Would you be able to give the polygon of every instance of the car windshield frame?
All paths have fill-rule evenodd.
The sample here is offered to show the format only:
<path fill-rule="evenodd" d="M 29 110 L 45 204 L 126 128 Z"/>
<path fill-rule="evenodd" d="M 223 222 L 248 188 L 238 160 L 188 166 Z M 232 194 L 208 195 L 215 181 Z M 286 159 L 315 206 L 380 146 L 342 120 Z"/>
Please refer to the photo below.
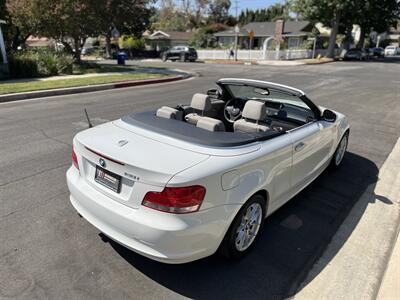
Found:
<path fill-rule="evenodd" d="M 304 92 L 298 89 L 282 85 L 269 82 L 254 80 L 250 80 L 248 79 L 244 80 L 232 78 L 226 79 L 220 79 L 217 84 L 223 92 L 223 94 L 227 95 L 224 100 L 226 101 L 233 98 L 237 98 L 239 96 L 234 94 L 230 87 L 231 86 L 247 86 L 254 89 L 263 89 L 269 91 L 270 96 L 272 91 L 276 95 L 286 95 L 286 97 L 292 97 L 299 100 L 297 103 L 302 103 L 302 105 L 296 105 L 302 109 L 306 108 L 309 109 L 313 112 L 315 120 L 319 120 L 322 116 L 320 109 L 306 96 Z M 253 99 L 249 98 L 245 100 L 250 100 L 273 101 L 273 99 L 268 99 L 267 96 L 265 100 L 260 97 L 257 99 Z M 291 105 L 295 105 L 292 101 L 288 101 Z"/>

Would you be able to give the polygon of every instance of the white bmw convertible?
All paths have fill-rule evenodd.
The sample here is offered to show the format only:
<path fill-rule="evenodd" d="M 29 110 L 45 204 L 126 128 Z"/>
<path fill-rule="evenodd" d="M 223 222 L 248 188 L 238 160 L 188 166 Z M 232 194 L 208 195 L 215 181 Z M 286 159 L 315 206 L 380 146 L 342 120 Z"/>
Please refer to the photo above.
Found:
<path fill-rule="evenodd" d="M 243 79 L 222 79 L 217 82 L 217 88 L 210 90 L 205 94 L 195 94 L 190 105 L 179 105 L 175 108 L 163 106 L 156 111 L 132 114 L 78 133 L 73 140 L 72 165 L 67 174 L 67 181 L 70 192 L 70 201 L 79 214 L 113 240 L 140 254 L 155 260 L 168 263 L 184 263 L 211 255 L 217 251 L 228 258 L 239 258 L 251 249 L 260 235 L 265 219 L 309 184 L 328 166 L 337 167 L 341 164 L 348 143 L 349 127 L 347 118 L 340 113 L 317 106 L 299 89 L 268 82 Z"/>

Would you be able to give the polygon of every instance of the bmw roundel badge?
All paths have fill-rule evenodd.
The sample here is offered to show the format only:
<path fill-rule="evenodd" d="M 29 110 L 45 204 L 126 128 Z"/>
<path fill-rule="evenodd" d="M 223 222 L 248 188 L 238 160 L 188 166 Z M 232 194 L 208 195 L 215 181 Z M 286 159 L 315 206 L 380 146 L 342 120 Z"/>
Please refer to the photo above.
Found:
<path fill-rule="evenodd" d="M 106 167 L 106 163 L 104 159 L 102 158 L 100 158 L 99 161 L 100 166 L 104 168 Z"/>

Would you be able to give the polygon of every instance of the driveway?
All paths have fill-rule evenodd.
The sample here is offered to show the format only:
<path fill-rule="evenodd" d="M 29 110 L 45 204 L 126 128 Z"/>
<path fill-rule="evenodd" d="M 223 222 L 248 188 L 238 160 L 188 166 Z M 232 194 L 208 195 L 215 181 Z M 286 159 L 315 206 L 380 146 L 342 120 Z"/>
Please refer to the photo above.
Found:
<path fill-rule="evenodd" d="M 219 65 L 192 63 L 145 63 L 152 66 L 167 66 L 199 73 L 199 77 L 182 82 L 33 100 L 29 101 L 0 104 L 0 298 L 100 299 L 221 298 L 247 298 L 278 299 L 290 296 L 318 258 L 350 210 L 368 186 L 375 183 L 380 168 L 391 151 L 400 134 L 400 65 L 398 59 L 387 62 L 339 62 L 316 66 L 277 67 L 267 66 Z M 349 117 L 351 124 L 349 151 L 343 162 L 343 167 L 336 171 L 328 171 L 267 220 L 263 235 L 252 252 L 239 262 L 231 263 L 215 256 L 185 265 L 166 265 L 146 259 L 110 241 L 83 219 L 79 218 L 69 203 L 65 177 L 65 173 L 70 164 L 71 142 L 74 135 L 86 127 L 83 111 L 84 104 L 95 124 L 118 118 L 129 113 L 154 109 L 160 106 L 188 103 L 195 92 L 205 92 L 220 77 L 242 77 L 265 80 L 291 85 L 302 89 L 318 104 L 343 112 Z"/>

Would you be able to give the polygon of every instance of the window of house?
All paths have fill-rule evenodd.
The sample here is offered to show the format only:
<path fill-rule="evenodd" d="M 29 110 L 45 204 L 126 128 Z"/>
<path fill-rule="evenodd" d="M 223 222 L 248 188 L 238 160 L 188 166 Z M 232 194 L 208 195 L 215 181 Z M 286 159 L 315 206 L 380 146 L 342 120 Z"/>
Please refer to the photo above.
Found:
<path fill-rule="evenodd" d="M 288 48 L 298 48 L 300 45 L 300 38 L 296 37 L 291 37 L 290 39 L 289 37 L 288 44 Z"/>

